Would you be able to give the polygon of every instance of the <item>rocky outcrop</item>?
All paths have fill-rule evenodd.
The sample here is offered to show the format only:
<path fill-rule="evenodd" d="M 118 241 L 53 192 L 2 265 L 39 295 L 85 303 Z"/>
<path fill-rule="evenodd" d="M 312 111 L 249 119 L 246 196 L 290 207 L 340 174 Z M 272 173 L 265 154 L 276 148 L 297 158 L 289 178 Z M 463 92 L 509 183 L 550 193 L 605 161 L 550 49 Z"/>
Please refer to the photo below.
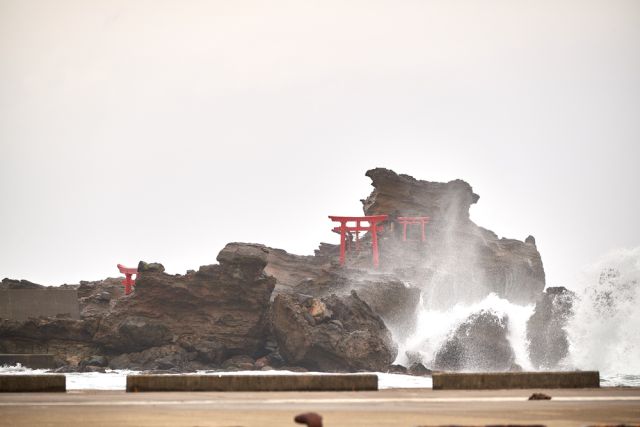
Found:
<path fill-rule="evenodd" d="M 77 320 L 62 318 L 32 318 L 25 321 L 16 321 L 5 319 L 0 319 L 0 353 L 19 354 L 52 354 L 56 357 L 58 365 L 67 364 L 76 364 L 84 358 L 99 352 L 99 347 L 92 342 L 92 338 L 97 328 L 97 322 L 90 320 Z"/>
<path fill-rule="evenodd" d="M 421 293 L 420 289 L 400 280 L 392 274 L 344 268 L 333 271 L 318 281 L 310 280 L 303 281 L 297 286 L 288 291 L 320 298 L 334 294 L 346 296 L 355 291 L 362 300 L 366 302 L 375 313 L 381 316 L 385 323 L 393 332 L 396 339 L 401 338 L 411 333 L 414 326 Z"/>
<path fill-rule="evenodd" d="M 368 170 L 365 175 L 371 178 L 374 189 L 370 195 L 362 201 L 364 213 L 368 215 L 389 215 L 393 218 L 400 216 L 431 216 L 434 220 L 448 222 L 465 221 L 469 219 L 469 207 L 479 200 L 479 196 L 473 192 L 471 186 L 463 180 L 457 180 L 446 183 L 433 182 L 418 180 L 408 175 L 398 174 L 390 170 L 382 168 Z"/>
<path fill-rule="evenodd" d="M 309 369 L 325 371 L 356 371 L 360 370 L 379 371 L 387 368 L 395 358 L 397 350 L 382 319 L 373 312 L 366 303 L 359 298 L 356 292 L 352 292 L 348 297 L 331 296 L 322 298 L 306 297 L 302 295 L 279 294 L 274 300 L 272 318 L 273 329 L 281 355 L 288 364 L 299 365 Z"/>
<path fill-rule="evenodd" d="M 515 355 L 507 338 L 507 316 L 499 316 L 492 312 L 483 310 L 467 318 L 446 341 L 435 356 L 434 365 L 435 369 L 451 371 L 505 371 L 517 369 L 515 362 Z"/>
<path fill-rule="evenodd" d="M 334 370 L 386 370 L 396 356 L 389 330 L 399 339 L 411 334 L 420 302 L 428 309 L 443 309 L 458 303 L 473 302 L 493 293 L 516 303 L 535 303 L 544 287 L 545 275 L 534 237 L 530 236 L 523 241 L 501 238 L 471 222 L 468 209 L 480 199 L 468 183 L 458 180 L 445 183 L 422 181 L 381 168 L 368 171 L 374 190 L 362 203 L 365 215 L 385 214 L 389 216 L 380 235 L 380 269 L 371 268 L 370 235 L 360 235 L 362 250 L 348 252 L 347 266 L 338 265 L 338 245 L 321 243 L 314 256 L 300 256 L 258 244 L 230 243 L 218 254 L 219 265 L 208 265 L 182 275 L 168 275 L 161 264 L 140 262 L 134 293 L 125 296 L 120 278 L 81 283 L 77 288 L 81 320 L 61 319 L 33 319 L 28 322 L 0 321 L 0 351 L 53 351 L 68 363 L 101 369 L 105 363 L 94 364 L 94 358 L 106 356 L 108 366 L 169 370 L 185 370 L 226 366 L 236 369 L 299 365 L 309 369 Z M 447 369 L 510 369 L 514 355 L 507 350 L 505 320 L 485 312 L 469 319 L 455 331 L 438 354 L 437 363 Z M 402 239 L 402 229 L 395 220 L 399 216 L 430 216 L 424 243 L 418 226 L 409 226 L 407 240 Z M 3 281 L 1 288 L 39 286 L 29 282 Z M 549 345 L 533 334 L 531 352 Z M 531 321 L 540 321 L 549 309 L 540 305 L 540 315 Z M 541 366 L 552 362 L 540 359 Z"/>
<path fill-rule="evenodd" d="M 332 273 L 332 257 L 319 253 L 315 256 L 303 256 L 291 254 L 281 249 L 272 248 L 262 245 L 242 243 L 228 243 L 224 251 L 229 251 L 242 252 L 245 247 L 258 248 L 265 254 L 267 263 L 264 270 L 266 274 L 276 279 L 276 285 L 273 296 L 281 292 L 289 292 L 296 287 L 304 283 L 311 282 L 320 284 L 325 283 L 330 280 Z"/>
<path fill-rule="evenodd" d="M 550 287 L 545 290 L 540 299 L 536 304 L 533 314 L 527 322 L 527 338 L 529 342 L 529 352 L 530 360 L 537 369 L 553 369 L 568 355 L 569 344 L 565 328 L 573 312 L 573 306 L 575 298 L 575 294 L 563 287 Z"/>
<path fill-rule="evenodd" d="M 159 264 L 144 264 L 137 278 L 135 290 L 131 295 L 124 296 L 120 279 L 110 279 L 100 282 L 82 282 L 78 288 L 82 319 L 78 320 L 50 318 L 31 319 L 24 322 L 0 320 L 0 351 L 17 353 L 52 352 L 65 364 L 76 365 L 82 360 L 93 355 L 106 355 L 117 366 L 125 366 L 128 359 L 133 365 L 162 369 L 153 362 L 154 358 L 168 357 L 170 352 L 175 352 L 177 359 L 166 360 L 165 367 L 171 364 L 178 369 L 196 366 L 200 363 L 213 367 L 235 354 L 252 354 L 261 351 L 267 336 L 270 299 L 276 280 L 264 273 L 267 254 L 259 245 L 244 245 L 240 247 L 232 245 L 222 250 L 218 257 L 219 265 L 208 265 L 185 275 L 171 275 L 164 273 Z"/>
<path fill-rule="evenodd" d="M 469 218 L 469 207 L 478 201 L 479 197 L 466 182 L 459 180 L 443 183 L 416 180 L 408 175 L 399 175 L 390 170 L 378 168 L 366 172 L 372 181 L 374 189 L 368 198 L 362 201 L 365 215 L 388 214 L 389 220 L 386 225 L 387 229 L 380 236 L 380 263 L 383 270 L 394 272 L 400 279 L 416 284 L 425 290 L 424 300 L 427 305 L 439 307 L 478 300 L 492 292 L 515 303 L 534 303 L 545 285 L 545 275 L 540 255 L 535 245 L 535 239 L 529 235 L 527 243 L 512 239 L 499 238 L 495 233 L 477 226 Z M 418 226 L 409 226 L 407 242 L 402 240 L 402 228 L 393 221 L 399 216 L 427 216 L 431 218 L 426 228 L 427 239 L 422 243 Z"/>
<path fill-rule="evenodd" d="M 81 317 L 85 319 L 91 318 L 98 319 L 102 318 L 115 304 L 118 298 L 124 296 L 124 288 L 121 278 L 108 278 L 101 281 L 81 281 L 78 287 L 78 300 L 80 308 Z"/>
<path fill-rule="evenodd" d="M 148 269 L 139 273 L 134 293 L 118 301 L 101 322 L 94 341 L 109 351 L 115 353 L 127 353 L 170 344 L 180 344 L 193 349 L 209 348 L 217 353 L 210 358 L 216 360 L 235 354 L 252 354 L 262 346 L 265 339 L 270 296 L 276 280 L 264 273 L 267 254 L 260 245 L 230 245 L 221 251 L 217 258 L 220 264 L 200 267 L 198 271 L 182 275 L 169 275 L 158 269 Z"/>

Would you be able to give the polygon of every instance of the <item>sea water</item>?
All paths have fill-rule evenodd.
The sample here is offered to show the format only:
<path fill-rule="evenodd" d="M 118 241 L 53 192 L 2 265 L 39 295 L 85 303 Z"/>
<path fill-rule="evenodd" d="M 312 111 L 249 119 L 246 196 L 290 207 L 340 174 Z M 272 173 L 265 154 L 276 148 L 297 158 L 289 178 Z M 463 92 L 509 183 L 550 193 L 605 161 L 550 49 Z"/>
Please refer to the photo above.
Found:
<path fill-rule="evenodd" d="M 601 375 L 601 386 L 640 386 L 640 247 L 629 250 L 621 250 L 610 253 L 586 270 L 573 286 L 569 287 L 576 295 L 573 307 L 573 314 L 565 328 L 569 343 L 568 354 L 553 370 L 598 370 Z M 535 370 L 529 358 L 527 334 L 527 323 L 535 308 L 535 304 L 519 305 L 491 293 L 477 302 L 468 304 L 457 304 L 451 307 L 440 309 L 427 308 L 427 304 L 420 302 L 415 329 L 411 335 L 399 343 L 399 352 L 396 363 L 407 364 L 416 354 L 427 367 L 431 366 L 437 352 L 452 332 L 474 313 L 485 310 L 507 319 L 507 338 L 515 354 L 515 362 L 526 371 Z"/>
<path fill-rule="evenodd" d="M 640 247 L 629 250 L 621 250 L 608 254 L 586 271 L 575 285 L 567 287 L 576 293 L 572 316 L 565 329 L 569 343 L 568 355 L 555 369 L 562 370 L 596 370 L 600 372 L 602 386 L 640 386 Z M 525 370 L 535 370 L 529 358 L 528 348 L 529 344 L 526 334 L 527 322 L 534 310 L 534 304 L 524 305 L 515 304 L 493 293 L 474 303 L 459 304 L 443 309 L 426 308 L 427 304 L 421 302 L 413 333 L 398 343 L 399 350 L 396 362 L 405 365 L 410 362 L 408 354 L 417 353 L 425 365 L 429 368 L 437 352 L 450 334 L 469 316 L 482 310 L 487 310 L 507 319 L 507 338 L 515 354 L 515 362 Z M 126 376 L 134 371 L 117 370 L 104 373 L 66 373 L 68 389 L 97 389 L 120 390 L 125 388 Z M 432 386 L 431 378 L 396 374 L 378 373 L 379 388 L 428 388 Z M 43 373 L 47 371 L 27 369 L 19 366 L 9 367 L 0 367 L 0 374 L 14 374 Z M 243 372 L 210 372 L 215 374 L 254 375 L 277 374 L 281 375 L 294 374 L 286 371 L 247 371 Z M 307 373 L 314 376 L 321 373 Z"/>

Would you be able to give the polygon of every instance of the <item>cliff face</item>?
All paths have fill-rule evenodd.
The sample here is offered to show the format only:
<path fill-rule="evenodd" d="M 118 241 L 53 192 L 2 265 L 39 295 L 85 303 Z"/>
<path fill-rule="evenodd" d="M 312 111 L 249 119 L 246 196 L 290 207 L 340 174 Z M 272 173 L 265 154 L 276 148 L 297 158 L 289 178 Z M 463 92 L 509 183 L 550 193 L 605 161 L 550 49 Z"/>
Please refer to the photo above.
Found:
<path fill-rule="evenodd" d="M 334 295 L 322 298 L 315 298 L 282 294 L 277 296 L 274 302 L 272 321 L 275 337 L 278 343 L 281 355 L 289 362 L 322 371 L 350 371 L 359 370 L 382 371 L 388 368 L 397 355 L 397 349 L 385 324 L 357 294 L 354 290 L 350 295 L 342 297 Z"/>
<path fill-rule="evenodd" d="M 471 222 L 469 208 L 479 200 L 469 184 L 460 180 L 444 183 L 422 181 L 384 169 L 368 170 L 374 190 L 362 203 L 365 215 L 390 215 L 380 235 L 380 269 L 371 268 L 370 235 L 361 236 L 361 251 L 348 251 L 347 266 L 339 266 L 337 245 L 322 244 L 314 256 L 299 256 L 258 244 L 230 243 L 217 256 L 219 264 L 203 266 L 184 275 L 168 275 L 161 265 L 140 263 L 134 293 L 125 297 L 119 278 L 77 285 L 81 319 L 43 318 L 20 321 L 0 319 L 0 352 L 54 352 L 64 364 L 89 366 L 99 359 L 98 367 L 189 370 L 233 366 L 298 365 L 311 369 L 336 370 L 383 369 L 393 361 L 397 351 L 389 330 L 398 340 L 411 334 L 420 306 L 441 310 L 456 303 L 477 301 L 492 292 L 515 303 L 532 303 L 539 298 L 546 282 L 541 259 L 532 236 L 523 241 L 501 238 Z M 441 351 L 444 365 L 467 367 L 466 357 L 476 352 L 491 328 L 471 327 L 457 332 L 456 338 Z M 396 220 L 397 216 L 429 216 L 424 243 L 418 225 L 409 225 L 406 242 Z M 38 287 L 28 282 L 4 281 L 4 287 Z M 512 362 L 506 349 L 497 367 L 503 368 Z M 504 328 L 495 333 L 497 343 L 503 335 Z"/>
<path fill-rule="evenodd" d="M 428 213 L 434 220 L 444 222 L 453 222 L 469 220 L 469 207 L 479 200 L 479 196 L 473 192 L 471 186 L 463 180 L 457 180 L 446 183 L 433 182 L 418 180 L 408 175 L 398 174 L 393 171 L 382 168 L 368 170 L 365 175 L 371 178 L 374 189 L 370 195 L 362 201 L 365 215 L 376 215 L 387 214 L 393 217 L 402 216 L 424 216 Z"/>
<path fill-rule="evenodd" d="M 276 280 L 262 272 L 266 264 L 266 253 L 259 246 L 247 245 L 240 248 L 226 248 L 218 255 L 219 265 L 202 266 L 198 271 L 182 275 L 170 275 L 160 271 L 141 271 L 136 282 L 135 292 L 128 297 L 122 298 L 104 317 L 94 338 L 96 342 L 109 351 L 121 353 L 139 351 L 146 348 L 174 343 L 182 344 L 186 347 L 215 346 L 221 354 L 212 358 L 219 358 L 238 353 L 254 354 L 264 343 L 270 297 Z"/>
<path fill-rule="evenodd" d="M 366 175 L 371 178 L 374 189 L 367 199 L 362 201 L 364 213 L 368 215 L 386 214 L 390 217 L 385 231 L 380 237 L 381 268 L 422 287 L 426 303 L 437 306 L 473 301 L 493 292 L 516 303 L 534 303 L 545 286 L 545 276 L 541 258 L 532 236 L 524 242 L 512 239 L 499 238 L 495 233 L 478 226 L 469 219 L 469 207 L 480 199 L 468 183 L 460 180 L 443 183 L 416 180 L 408 175 L 399 175 L 392 171 L 378 168 L 368 171 Z M 402 227 L 393 221 L 399 216 L 429 216 L 430 220 L 426 227 L 426 242 L 421 242 L 419 225 L 408 225 L 408 241 L 402 240 Z"/>
<path fill-rule="evenodd" d="M 546 289 L 541 298 L 536 304 L 533 314 L 527 323 L 527 338 L 529 342 L 529 355 L 532 363 L 539 369 L 555 369 L 567 355 L 569 348 L 569 342 L 565 328 L 569 320 L 573 315 L 573 307 L 576 297 L 574 293 L 563 287 L 551 287 Z"/>

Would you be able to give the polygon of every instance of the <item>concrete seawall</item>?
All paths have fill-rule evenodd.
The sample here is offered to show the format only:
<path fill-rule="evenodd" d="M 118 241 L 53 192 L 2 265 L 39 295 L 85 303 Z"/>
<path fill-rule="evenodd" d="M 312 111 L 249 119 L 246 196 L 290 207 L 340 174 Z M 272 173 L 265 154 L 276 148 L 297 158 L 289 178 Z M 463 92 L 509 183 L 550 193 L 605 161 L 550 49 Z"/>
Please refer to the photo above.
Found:
<path fill-rule="evenodd" d="M 57 315 L 62 315 L 74 319 L 80 319 L 79 307 L 77 290 L 73 289 L 61 289 L 53 287 L 44 287 L 46 288 L 24 289 L 0 289 L 0 318 L 23 321 L 29 318 L 46 317 L 54 317 Z"/>
<path fill-rule="evenodd" d="M 489 373 L 433 373 L 433 390 L 439 390 L 507 389 L 546 388 L 599 388 L 599 371 L 572 371 L 570 372 L 511 372 Z"/>
<path fill-rule="evenodd" d="M 126 391 L 131 392 L 154 391 L 366 391 L 374 391 L 378 389 L 378 380 L 376 375 L 364 374 L 329 374 L 325 375 L 263 375 L 257 376 L 235 375 L 133 375 L 127 376 L 127 384 Z"/>
<path fill-rule="evenodd" d="M 19 392 L 66 392 L 66 377 L 63 375 L 0 375 L 0 392 L 16 393 Z"/>

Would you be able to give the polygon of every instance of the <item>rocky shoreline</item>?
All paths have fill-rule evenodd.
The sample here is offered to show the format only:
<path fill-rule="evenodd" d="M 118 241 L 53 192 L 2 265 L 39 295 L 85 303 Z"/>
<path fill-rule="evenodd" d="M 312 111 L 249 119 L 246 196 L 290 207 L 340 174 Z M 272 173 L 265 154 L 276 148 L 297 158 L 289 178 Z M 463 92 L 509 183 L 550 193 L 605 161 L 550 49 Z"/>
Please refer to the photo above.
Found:
<path fill-rule="evenodd" d="M 134 293 L 125 296 L 120 278 L 64 286 L 77 290 L 81 319 L 61 316 L 23 320 L 0 319 L 0 353 L 53 353 L 62 371 L 101 371 L 106 368 L 180 372 L 208 369 L 235 370 L 263 370 L 276 369 L 342 372 L 373 371 L 424 374 L 433 369 L 467 369 L 517 370 L 512 351 L 505 344 L 507 331 L 504 320 L 489 313 L 477 313 L 452 332 L 432 363 L 415 359 L 408 368 L 392 364 L 398 355 L 397 340 L 411 333 L 419 306 L 440 307 L 476 300 L 492 293 L 517 303 L 537 303 L 535 316 L 530 320 L 533 329 L 552 331 L 559 335 L 547 340 L 531 331 L 532 354 L 552 356 L 536 356 L 541 366 L 550 366 L 562 357 L 562 321 L 571 304 L 550 289 L 544 292 L 545 278 L 541 257 L 531 236 L 523 241 L 501 238 L 469 220 L 469 207 L 480 199 L 466 182 L 433 183 L 379 168 L 368 171 L 374 190 L 363 202 L 364 215 L 390 215 L 380 236 L 380 269 L 371 268 L 368 234 L 362 238 L 363 251 L 350 251 L 346 266 L 338 265 L 338 246 L 322 243 L 314 256 L 299 256 L 258 244 L 230 243 L 217 255 L 218 264 L 204 266 L 181 275 L 168 275 L 161 264 L 140 262 Z M 429 215 L 428 240 L 403 239 L 395 217 Z M 29 282 L 3 279 L 0 289 L 34 288 L 40 286 Z M 481 365 L 467 361 L 481 359 Z"/>

